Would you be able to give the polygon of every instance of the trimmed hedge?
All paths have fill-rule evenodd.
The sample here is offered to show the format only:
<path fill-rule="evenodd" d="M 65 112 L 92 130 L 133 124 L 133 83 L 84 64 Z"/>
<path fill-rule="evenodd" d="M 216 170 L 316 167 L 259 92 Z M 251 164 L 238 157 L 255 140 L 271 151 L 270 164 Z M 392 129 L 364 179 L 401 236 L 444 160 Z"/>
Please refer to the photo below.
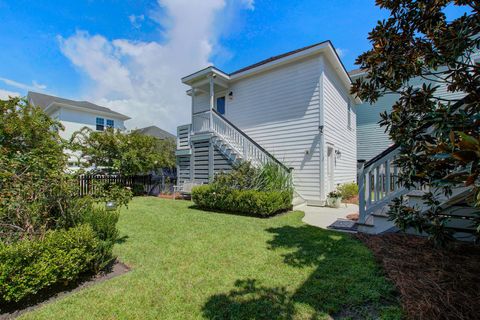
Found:
<path fill-rule="evenodd" d="M 77 280 L 80 274 L 93 270 L 98 257 L 99 240 L 91 226 L 86 224 L 66 230 L 48 231 L 43 239 L 31 240 L 24 240 L 8 245 L 0 243 L 0 301 L 11 302 L 16 302 L 34 294 L 43 289 L 57 283 Z"/>
<path fill-rule="evenodd" d="M 213 185 L 196 186 L 192 190 L 192 199 L 197 206 L 204 209 L 217 210 L 240 213 L 263 217 L 270 216 L 276 213 L 287 210 L 291 207 L 292 199 L 292 191 L 268 191 L 246 190 L 240 190 L 228 188 L 220 188 Z"/>

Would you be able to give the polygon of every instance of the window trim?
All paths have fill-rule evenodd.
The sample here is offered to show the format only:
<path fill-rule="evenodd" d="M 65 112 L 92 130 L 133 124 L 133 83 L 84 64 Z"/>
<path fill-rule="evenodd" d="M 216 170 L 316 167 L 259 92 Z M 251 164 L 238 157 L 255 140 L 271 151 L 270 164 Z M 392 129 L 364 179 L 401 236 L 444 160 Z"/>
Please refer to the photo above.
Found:
<path fill-rule="evenodd" d="M 105 119 L 101 117 L 96 117 L 96 131 L 104 131 L 105 129 Z M 100 120 L 102 121 L 99 121 Z"/>

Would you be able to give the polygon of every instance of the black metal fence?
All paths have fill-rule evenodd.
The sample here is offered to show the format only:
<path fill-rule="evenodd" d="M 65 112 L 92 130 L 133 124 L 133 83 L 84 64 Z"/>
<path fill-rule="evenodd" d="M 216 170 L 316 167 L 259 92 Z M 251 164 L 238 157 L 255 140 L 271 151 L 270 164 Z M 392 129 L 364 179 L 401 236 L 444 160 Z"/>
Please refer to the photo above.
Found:
<path fill-rule="evenodd" d="M 106 185 L 116 185 L 131 188 L 135 195 L 145 194 L 152 195 L 157 195 L 160 193 L 169 193 L 173 191 L 173 187 L 176 182 L 176 176 L 168 175 L 160 173 L 159 175 L 155 174 L 129 176 L 94 174 L 90 175 L 88 174 L 79 176 L 78 179 L 79 192 L 80 196 L 93 195 Z"/>

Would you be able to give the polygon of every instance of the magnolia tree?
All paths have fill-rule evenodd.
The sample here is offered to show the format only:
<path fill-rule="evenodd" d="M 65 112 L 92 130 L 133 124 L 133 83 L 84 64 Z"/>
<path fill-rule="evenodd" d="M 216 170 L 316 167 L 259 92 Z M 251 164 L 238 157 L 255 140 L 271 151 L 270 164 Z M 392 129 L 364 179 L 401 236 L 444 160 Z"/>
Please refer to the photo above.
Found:
<path fill-rule="evenodd" d="M 163 168 L 173 168 L 175 165 L 175 143 L 174 139 L 161 140 L 154 137 L 148 136 L 135 131 L 125 133 L 115 129 L 110 128 L 104 131 L 93 131 L 87 127 L 73 134 L 69 147 L 79 155 L 79 164 L 85 167 L 95 167 L 99 170 L 105 171 L 109 173 L 118 173 L 124 175 L 132 175 L 145 173 Z"/>
<path fill-rule="evenodd" d="M 385 94 L 398 94 L 399 98 L 388 113 L 381 114 L 381 122 L 401 151 L 397 164 L 401 169 L 400 180 L 407 187 L 429 186 L 434 187 L 423 198 L 429 209 L 420 213 L 419 209 L 406 207 L 400 199 L 395 200 L 390 211 L 392 219 L 403 229 L 410 227 L 429 233 L 438 243 L 443 243 L 452 237 L 446 225 L 451 217 L 442 213 L 439 198 L 441 194 L 450 195 L 453 189 L 459 186 L 472 187 L 472 196 L 469 200 L 475 207 L 480 205 L 479 181 L 480 167 L 480 66 L 476 57 L 480 47 L 480 3 L 476 1 L 418 0 L 376 0 L 377 5 L 390 12 L 389 18 L 380 22 L 368 35 L 373 47 L 358 57 L 356 63 L 367 70 L 367 76 L 353 84 L 352 92 L 364 101 L 374 103 Z M 445 12 L 446 6 L 464 7 L 466 13 L 454 20 L 448 22 Z M 450 99 L 450 94 L 437 94 L 437 88 L 445 85 L 448 93 L 463 93 L 462 99 Z M 419 87 L 413 85 L 412 78 L 421 79 L 425 84 Z M 478 216 L 472 222 L 480 232 L 480 220 Z"/>

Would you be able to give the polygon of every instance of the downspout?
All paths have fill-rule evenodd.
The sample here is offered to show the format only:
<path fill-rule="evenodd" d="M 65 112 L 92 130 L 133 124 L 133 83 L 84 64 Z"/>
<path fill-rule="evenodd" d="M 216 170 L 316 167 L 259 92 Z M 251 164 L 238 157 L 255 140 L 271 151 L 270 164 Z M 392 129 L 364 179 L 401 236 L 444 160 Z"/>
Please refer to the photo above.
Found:
<path fill-rule="evenodd" d="M 319 138 L 320 164 L 320 200 L 324 202 L 326 200 L 325 187 L 325 140 L 324 133 L 325 129 L 324 108 L 324 94 L 325 96 L 324 88 L 325 62 L 322 54 L 319 58 L 319 66 L 320 70 L 319 83 L 319 125 L 318 130 Z"/>

